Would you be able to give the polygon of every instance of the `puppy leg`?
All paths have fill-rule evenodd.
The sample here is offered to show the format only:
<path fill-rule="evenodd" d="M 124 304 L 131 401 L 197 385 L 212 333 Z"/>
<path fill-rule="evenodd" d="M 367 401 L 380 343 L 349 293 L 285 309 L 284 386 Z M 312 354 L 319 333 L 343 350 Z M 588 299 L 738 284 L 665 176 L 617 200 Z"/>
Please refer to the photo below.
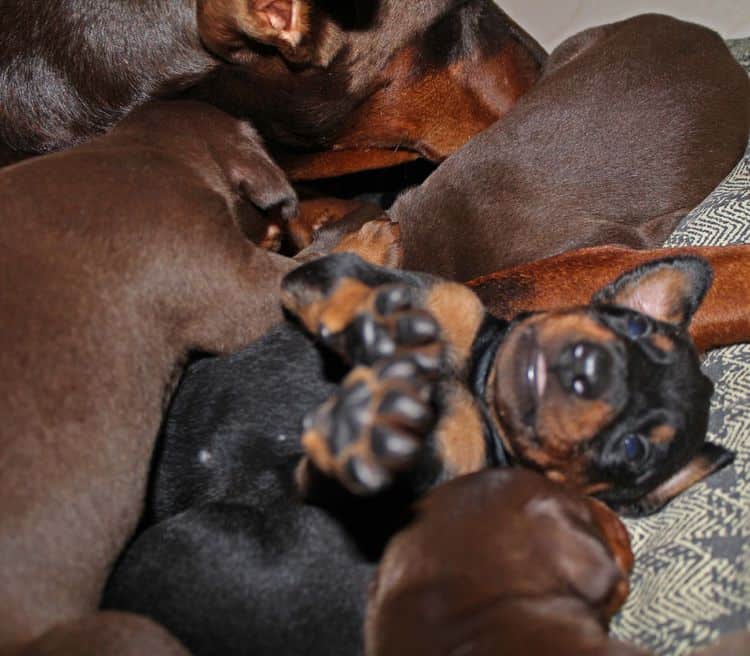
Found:
<path fill-rule="evenodd" d="M 428 487 L 436 481 L 479 470 L 486 465 L 487 459 L 481 415 L 469 391 L 454 378 L 435 378 L 436 369 L 423 369 L 417 357 L 402 356 L 397 358 L 381 360 L 371 368 L 359 366 L 352 371 L 337 392 L 305 419 L 302 441 L 307 457 L 301 461 L 297 471 L 297 486 L 307 494 L 313 479 L 309 468 L 313 466 L 354 494 L 372 494 L 387 488 L 398 475 L 408 475 L 414 488 Z"/>
<path fill-rule="evenodd" d="M 107 654 L 113 656 L 138 656 L 144 654 L 159 656 L 188 656 L 188 651 L 165 629 L 151 620 L 135 614 L 114 612 L 97 612 L 78 620 L 56 626 L 36 640 L 19 650 L 9 652 L 15 656 L 69 656 L 73 654 L 80 656 L 95 656 L 101 654 Z"/>
<path fill-rule="evenodd" d="M 438 338 L 445 349 L 444 369 L 460 372 L 469 358 L 472 344 L 485 316 L 484 308 L 476 295 L 463 285 L 423 275 L 394 271 L 370 265 L 352 254 L 341 254 L 323 258 L 300 267 L 286 277 L 282 285 L 282 301 L 286 309 L 296 315 L 306 328 L 326 345 L 352 364 L 371 364 L 380 358 L 397 356 L 407 352 L 413 357 L 424 356 L 424 365 L 434 369 L 435 345 Z"/>
<path fill-rule="evenodd" d="M 318 470 L 337 480 L 347 489 L 356 494 L 371 494 L 379 491 L 391 483 L 396 473 L 415 466 L 421 458 L 425 441 L 435 422 L 434 401 L 435 385 L 413 359 L 403 357 L 390 360 L 383 360 L 373 367 L 357 367 L 351 372 L 337 392 L 305 419 L 302 441 L 308 457 Z M 310 462 L 303 460 L 298 469 L 297 479 L 300 489 L 307 491 L 308 485 L 307 473 Z"/>

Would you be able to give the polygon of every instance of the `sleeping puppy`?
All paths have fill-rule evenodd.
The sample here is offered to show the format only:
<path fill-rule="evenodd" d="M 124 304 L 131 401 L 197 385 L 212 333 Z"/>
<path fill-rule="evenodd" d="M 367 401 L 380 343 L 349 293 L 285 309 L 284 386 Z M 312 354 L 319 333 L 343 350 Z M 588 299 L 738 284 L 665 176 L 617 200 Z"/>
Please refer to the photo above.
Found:
<path fill-rule="evenodd" d="M 732 460 L 728 452 L 705 441 L 711 385 L 686 334 L 686 326 L 708 287 L 711 273 L 701 259 L 679 258 L 646 264 L 599 291 L 589 306 L 523 316 L 509 323 L 491 319 L 468 288 L 424 275 L 373 267 L 352 255 L 342 253 L 309 263 L 288 274 L 282 288 L 286 306 L 319 341 L 319 346 L 296 325 L 284 324 L 239 354 L 195 363 L 184 378 L 167 417 L 163 441 L 155 459 L 150 526 L 125 554 L 108 585 L 104 607 L 143 613 L 165 625 L 197 654 L 358 654 L 366 585 L 383 542 L 403 523 L 409 502 L 439 481 L 492 466 L 519 465 L 541 470 L 550 479 L 601 497 L 616 508 L 636 515 L 654 511 L 682 490 Z M 296 492 L 301 488 L 316 507 L 302 502 Z"/>
<path fill-rule="evenodd" d="M 402 267 L 462 281 L 579 247 L 615 244 L 635 248 L 660 247 L 682 217 L 716 187 L 745 152 L 750 128 L 750 80 L 717 33 L 704 27 L 653 13 L 585 30 L 566 40 L 551 53 L 540 80 L 504 118 L 474 138 L 437 168 L 423 184 L 403 194 L 388 212 L 399 225 L 403 248 Z"/>
<path fill-rule="evenodd" d="M 126 0 L 98 3 L 83 0 L 4 0 L 0 20 L 0 162 L 68 147 L 105 130 L 148 99 L 191 95 L 253 122 L 266 139 L 293 148 L 339 152 L 332 156 L 344 159 L 336 165 L 358 170 L 371 158 L 377 166 L 418 154 L 441 159 L 503 115 L 536 80 L 547 53 L 490 0 L 421 0 L 414 2 L 357 0 L 345 3 L 286 0 Z M 375 152 L 355 154 L 367 147 Z M 319 160 L 304 165 L 315 169 Z"/>
<path fill-rule="evenodd" d="M 625 600 L 632 557 L 625 528 L 613 513 L 598 502 L 576 494 L 527 470 L 487 471 L 456 479 L 435 489 L 417 505 L 413 522 L 389 543 L 369 593 L 365 637 L 367 656 L 390 656 L 403 653 L 412 656 L 514 656 L 518 654 L 553 654 L 557 656 L 644 656 L 646 652 L 609 639 L 606 629 L 610 618 Z"/>
<path fill-rule="evenodd" d="M 272 162 L 252 128 L 210 106 L 190 101 L 148 104 L 135 111 L 110 132 L 70 150 L 26 161 L 0 170 L 0 267 L 4 273 L 0 294 L 0 336 L 2 340 L 0 392 L 2 460 L 0 482 L 0 644 L 3 655 L 14 648 L 35 654 L 83 652 L 84 647 L 98 653 L 159 653 L 155 644 L 172 644 L 164 653 L 177 653 L 172 639 L 147 621 L 113 615 L 95 615 L 104 583 L 117 557 L 134 532 L 142 510 L 150 458 L 167 401 L 191 350 L 226 354 L 263 334 L 282 317 L 277 298 L 280 281 L 295 263 L 256 247 L 243 229 L 262 221 L 263 212 L 276 208 L 287 217 L 296 211 L 297 197 L 280 169 Z"/>

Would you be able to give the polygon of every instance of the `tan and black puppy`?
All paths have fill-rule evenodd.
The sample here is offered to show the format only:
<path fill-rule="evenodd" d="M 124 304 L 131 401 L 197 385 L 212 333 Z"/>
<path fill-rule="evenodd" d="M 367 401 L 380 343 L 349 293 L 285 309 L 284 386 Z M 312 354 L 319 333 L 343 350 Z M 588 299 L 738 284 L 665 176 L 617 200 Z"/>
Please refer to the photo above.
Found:
<path fill-rule="evenodd" d="M 150 99 L 190 94 L 253 121 L 266 139 L 297 149 L 334 152 L 330 161 L 317 155 L 287 164 L 297 177 L 317 177 L 382 165 L 421 155 L 440 160 L 503 115 L 536 80 L 547 53 L 490 0 L 452 0 L 321 2 L 302 0 L 129 0 L 97 4 L 82 0 L 11 0 L 4 2 L 0 22 L 0 162 L 67 147 L 106 130 L 135 107 Z"/>
<path fill-rule="evenodd" d="M 104 645 L 125 645 L 123 624 L 114 616 L 78 620 L 97 608 L 105 579 L 140 518 L 151 452 L 162 418 L 162 412 L 189 352 L 223 353 L 248 343 L 281 319 L 277 288 L 293 262 L 257 248 L 242 231 L 257 224 L 264 210 L 277 209 L 289 217 L 296 209 L 296 195 L 251 128 L 207 105 L 191 102 L 146 104 L 107 134 L 72 150 L 15 164 L 0 171 L 0 228 L 2 283 L 0 291 L 1 339 L 0 407 L 2 411 L 0 501 L 0 653 L 10 652 L 58 626 L 28 653 L 55 653 L 55 645 L 72 643 L 113 654 Z M 148 629 L 150 623 L 125 619 L 125 626 Z M 136 640 L 130 647 L 138 653 L 154 653 Z M 153 644 L 171 639 L 157 631 Z"/>
<path fill-rule="evenodd" d="M 412 522 L 389 542 L 370 591 L 365 630 L 366 656 L 405 654 L 416 656 L 497 656 L 523 654 L 554 654 L 558 656 L 644 656 L 645 652 L 607 637 L 608 621 L 625 600 L 632 557 L 625 528 L 613 513 L 601 504 L 570 491 L 526 470 L 488 471 L 463 477 L 437 487 L 417 505 Z"/>
<path fill-rule="evenodd" d="M 697 480 L 728 463 L 731 455 L 716 445 L 704 443 L 712 384 L 701 372 L 697 355 L 686 329 L 710 285 L 710 268 L 697 258 L 681 257 L 646 263 L 599 290 L 588 305 L 517 316 L 508 323 L 488 315 L 478 298 L 463 285 L 380 269 L 348 254 L 312 262 L 285 277 L 283 300 L 309 330 L 354 367 L 338 391 L 307 420 L 302 440 L 313 465 L 357 493 L 374 493 L 389 485 L 402 468 L 425 468 L 440 480 L 493 465 L 521 464 L 602 499 L 623 513 L 638 515 L 654 511 Z"/>

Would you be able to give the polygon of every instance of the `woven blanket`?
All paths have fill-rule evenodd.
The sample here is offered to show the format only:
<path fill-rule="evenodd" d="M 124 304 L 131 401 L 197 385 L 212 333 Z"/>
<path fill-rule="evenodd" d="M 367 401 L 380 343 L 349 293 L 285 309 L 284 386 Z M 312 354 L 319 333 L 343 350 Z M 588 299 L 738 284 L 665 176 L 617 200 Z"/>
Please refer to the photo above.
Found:
<path fill-rule="evenodd" d="M 716 391 L 713 399 L 709 439 L 735 451 L 737 456 L 733 465 L 691 489 L 654 516 L 627 521 L 636 556 L 631 595 L 612 627 L 613 635 L 648 648 L 661 656 L 679 656 L 735 630 L 750 628 L 750 344 L 714 350 L 704 360 L 705 371 L 716 383 Z M 750 242 L 750 144 L 744 157 L 725 181 L 682 221 L 665 246 L 711 246 Z M 728 42 L 737 59 L 750 71 L 750 38 Z"/>

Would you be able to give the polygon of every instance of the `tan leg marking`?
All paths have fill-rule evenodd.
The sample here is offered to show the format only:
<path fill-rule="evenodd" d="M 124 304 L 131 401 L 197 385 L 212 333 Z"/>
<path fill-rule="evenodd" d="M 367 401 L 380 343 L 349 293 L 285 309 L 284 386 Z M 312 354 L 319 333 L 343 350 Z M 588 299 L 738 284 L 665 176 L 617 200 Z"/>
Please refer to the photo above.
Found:
<path fill-rule="evenodd" d="M 376 220 L 365 223 L 356 233 L 346 234 L 331 252 L 353 252 L 369 263 L 387 267 L 396 268 L 400 266 L 402 254 L 400 236 L 400 227 L 395 223 L 385 220 Z"/>
<path fill-rule="evenodd" d="M 449 282 L 438 284 L 428 290 L 425 306 L 433 315 L 442 329 L 444 337 L 451 350 L 451 355 L 459 366 L 463 365 L 470 357 L 472 345 L 485 316 L 485 309 L 478 297 L 467 286 L 457 283 Z"/>
<path fill-rule="evenodd" d="M 451 396 L 447 412 L 441 419 L 435 431 L 436 447 L 447 476 L 452 477 L 480 470 L 486 466 L 486 453 L 483 427 L 480 412 L 468 391 L 458 386 Z"/>

